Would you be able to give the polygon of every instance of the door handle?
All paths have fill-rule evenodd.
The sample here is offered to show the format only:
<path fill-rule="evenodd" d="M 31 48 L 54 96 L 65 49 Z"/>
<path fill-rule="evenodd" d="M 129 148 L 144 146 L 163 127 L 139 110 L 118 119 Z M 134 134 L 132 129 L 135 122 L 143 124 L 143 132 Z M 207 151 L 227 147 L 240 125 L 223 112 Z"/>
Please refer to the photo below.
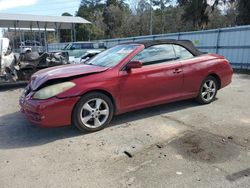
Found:
<path fill-rule="evenodd" d="M 178 69 L 180 68 L 176 69 L 172 72 L 175 74 L 181 73 L 182 71 L 182 69 Z"/>

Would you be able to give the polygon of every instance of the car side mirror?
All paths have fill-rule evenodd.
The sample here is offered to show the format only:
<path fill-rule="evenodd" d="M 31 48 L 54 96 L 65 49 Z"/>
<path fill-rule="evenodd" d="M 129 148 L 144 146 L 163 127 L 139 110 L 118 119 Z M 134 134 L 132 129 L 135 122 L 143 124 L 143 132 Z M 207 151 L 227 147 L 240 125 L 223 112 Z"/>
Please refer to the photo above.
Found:
<path fill-rule="evenodd" d="M 142 62 L 138 60 L 133 61 L 129 62 L 129 63 L 126 68 L 128 70 L 134 69 L 137 68 L 141 68 L 142 66 Z"/>

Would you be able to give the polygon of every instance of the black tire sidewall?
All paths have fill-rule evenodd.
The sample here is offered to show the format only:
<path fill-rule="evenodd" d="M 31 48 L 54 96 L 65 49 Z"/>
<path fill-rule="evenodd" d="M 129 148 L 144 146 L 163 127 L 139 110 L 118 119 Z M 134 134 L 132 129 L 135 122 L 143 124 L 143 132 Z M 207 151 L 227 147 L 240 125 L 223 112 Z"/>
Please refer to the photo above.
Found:
<path fill-rule="evenodd" d="M 72 117 L 72 121 L 73 125 L 77 127 L 78 129 L 82 131 L 93 132 L 98 131 L 104 128 L 109 124 L 112 119 L 114 112 L 114 106 L 111 99 L 106 95 L 102 93 L 96 92 L 91 92 L 93 93 L 89 93 L 81 97 L 81 98 L 77 103 L 73 111 Z M 97 128 L 90 128 L 84 125 L 81 120 L 80 116 L 80 112 L 82 107 L 85 103 L 94 98 L 99 98 L 105 101 L 109 107 L 109 111 L 110 111 L 109 115 L 105 123 L 101 126 Z"/>

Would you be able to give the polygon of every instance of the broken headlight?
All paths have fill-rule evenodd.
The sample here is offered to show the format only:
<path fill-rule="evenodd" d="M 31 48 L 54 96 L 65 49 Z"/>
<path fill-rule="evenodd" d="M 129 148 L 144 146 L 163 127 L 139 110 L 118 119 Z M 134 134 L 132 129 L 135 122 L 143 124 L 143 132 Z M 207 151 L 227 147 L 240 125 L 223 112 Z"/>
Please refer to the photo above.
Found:
<path fill-rule="evenodd" d="M 45 87 L 39 90 L 33 95 L 33 99 L 47 99 L 57 95 L 75 86 L 75 83 L 71 82 L 64 82 L 62 83 L 56 84 Z"/>

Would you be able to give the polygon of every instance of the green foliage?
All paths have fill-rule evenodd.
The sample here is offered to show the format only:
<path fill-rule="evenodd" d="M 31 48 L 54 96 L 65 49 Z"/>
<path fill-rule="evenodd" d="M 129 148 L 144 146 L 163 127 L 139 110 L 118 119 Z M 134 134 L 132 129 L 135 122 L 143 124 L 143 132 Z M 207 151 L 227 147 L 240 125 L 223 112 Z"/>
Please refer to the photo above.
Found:
<path fill-rule="evenodd" d="M 60 41 L 58 42 L 70 42 L 71 40 L 71 31 L 63 29 L 61 30 L 60 31 Z M 73 16 L 67 12 L 66 12 L 61 15 L 63 16 Z"/>
<path fill-rule="evenodd" d="M 245 25 L 250 24 L 250 1 L 248 0 L 238 0 L 238 5 L 237 7 L 238 9 L 237 24 L 241 25 Z"/>
<path fill-rule="evenodd" d="M 222 27 L 233 26 L 237 24 L 250 24 L 250 1 L 246 0 L 164 0 L 95 0 L 82 0 L 75 16 L 80 16 L 90 21 L 93 24 L 76 25 L 77 35 L 77 40 L 90 40 L 110 38 L 127 37 L 150 34 L 152 25 L 153 34 L 159 34 L 164 33 L 185 31 L 205 29 Z M 61 31 L 62 41 L 69 41 L 69 33 L 65 33 Z M 221 9 L 219 5 L 226 5 Z M 66 13 L 63 16 L 71 16 Z"/>
<path fill-rule="evenodd" d="M 189 22 L 189 20 L 192 24 L 193 28 L 202 29 L 204 28 L 204 25 L 207 25 L 209 21 L 209 17 L 207 9 L 209 6 L 207 0 L 178 0 L 179 5 L 184 7 L 184 13 L 182 16 L 182 18 L 184 22 Z"/>
<path fill-rule="evenodd" d="M 153 6 L 157 6 L 158 7 L 162 10 L 164 10 L 166 7 L 170 2 L 170 0 L 152 0 L 152 2 Z"/>
<path fill-rule="evenodd" d="M 105 6 L 105 4 L 103 4 L 101 0 L 82 0 L 76 15 L 82 17 L 87 20 L 91 22 L 92 22 L 92 24 L 78 25 L 76 25 L 76 36 L 78 41 L 82 41 L 98 39 L 102 38 L 104 35 L 103 27 L 103 23 L 102 21 L 103 19 L 101 15 Z"/>

